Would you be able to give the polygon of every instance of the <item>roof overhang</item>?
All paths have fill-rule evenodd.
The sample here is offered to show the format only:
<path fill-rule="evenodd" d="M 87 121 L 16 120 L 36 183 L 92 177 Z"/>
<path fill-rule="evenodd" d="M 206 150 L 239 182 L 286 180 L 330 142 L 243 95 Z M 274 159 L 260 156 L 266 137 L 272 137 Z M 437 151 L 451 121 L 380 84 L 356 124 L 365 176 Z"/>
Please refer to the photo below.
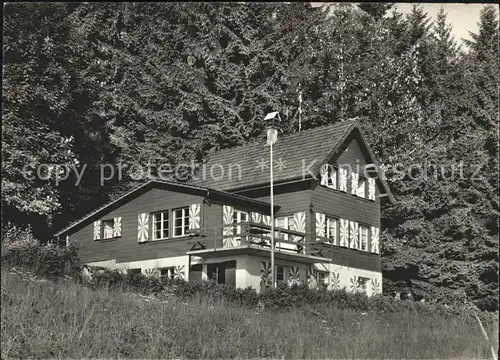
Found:
<path fill-rule="evenodd" d="M 263 248 L 252 244 L 246 244 L 235 247 L 195 250 L 186 252 L 187 255 L 200 257 L 203 258 L 215 258 L 225 256 L 250 255 L 264 257 L 270 257 L 270 249 Z M 307 264 L 311 264 L 323 262 L 331 262 L 331 259 L 322 257 L 300 254 L 296 254 L 289 252 L 279 252 L 275 251 L 274 255 L 277 260 L 293 261 Z"/>
<path fill-rule="evenodd" d="M 230 202 L 251 207 L 256 211 L 266 215 L 270 214 L 271 210 L 270 203 L 241 195 L 219 190 L 170 181 L 160 180 L 151 180 L 131 190 L 113 201 L 108 203 L 89 213 L 83 217 L 57 232 L 54 236 L 59 237 L 73 230 L 79 229 L 85 226 L 90 222 L 104 214 L 117 208 L 136 197 L 154 188 L 176 191 L 180 191 L 202 196 L 206 199 L 214 200 L 222 202 Z M 274 211 L 276 212 L 280 209 L 280 205 L 274 205 Z"/>

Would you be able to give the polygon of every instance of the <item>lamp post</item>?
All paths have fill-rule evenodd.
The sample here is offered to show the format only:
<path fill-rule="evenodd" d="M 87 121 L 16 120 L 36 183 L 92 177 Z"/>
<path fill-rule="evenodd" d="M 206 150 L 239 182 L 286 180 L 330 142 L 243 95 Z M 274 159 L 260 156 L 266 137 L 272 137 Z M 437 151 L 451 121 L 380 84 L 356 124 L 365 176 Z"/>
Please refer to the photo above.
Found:
<path fill-rule="evenodd" d="M 279 112 L 272 112 L 267 114 L 264 120 L 272 120 L 272 124 L 267 130 L 267 145 L 270 146 L 270 199 L 271 207 L 270 211 L 271 223 L 271 271 L 272 287 L 275 288 L 276 287 L 276 283 L 274 253 L 275 246 L 274 231 L 274 202 L 273 179 L 273 144 L 276 143 L 278 131 L 274 126 L 274 120 L 277 116 L 280 121 Z"/>

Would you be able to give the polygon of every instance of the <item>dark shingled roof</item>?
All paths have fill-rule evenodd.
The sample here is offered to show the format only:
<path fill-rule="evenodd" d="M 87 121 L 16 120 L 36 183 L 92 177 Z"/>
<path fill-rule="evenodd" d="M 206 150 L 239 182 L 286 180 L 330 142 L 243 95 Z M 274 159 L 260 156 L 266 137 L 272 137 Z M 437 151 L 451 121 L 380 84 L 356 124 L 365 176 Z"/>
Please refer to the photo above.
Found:
<path fill-rule="evenodd" d="M 303 175 L 303 168 L 310 168 L 312 173 L 318 173 L 321 165 L 342 142 L 357 124 L 357 120 L 348 120 L 329 125 L 320 127 L 288 135 L 278 136 L 278 140 L 273 146 L 273 158 L 275 163 L 274 172 L 274 181 L 277 182 L 299 178 Z M 195 178 L 189 181 L 190 184 L 215 188 L 222 190 L 234 190 L 269 183 L 269 165 L 270 149 L 265 140 L 259 142 L 251 143 L 237 147 L 222 150 L 212 155 L 205 164 L 205 177 L 202 170 L 197 172 Z M 263 171 L 259 164 L 262 160 L 267 165 Z M 238 179 L 238 164 L 241 169 L 241 179 Z M 277 163 L 281 160 L 284 167 L 280 170 Z M 213 169 L 214 179 L 210 174 L 210 169 Z M 232 170 L 232 178 L 229 175 L 230 166 Z M 225 172 L 222 178 L 221 168 Z"/>

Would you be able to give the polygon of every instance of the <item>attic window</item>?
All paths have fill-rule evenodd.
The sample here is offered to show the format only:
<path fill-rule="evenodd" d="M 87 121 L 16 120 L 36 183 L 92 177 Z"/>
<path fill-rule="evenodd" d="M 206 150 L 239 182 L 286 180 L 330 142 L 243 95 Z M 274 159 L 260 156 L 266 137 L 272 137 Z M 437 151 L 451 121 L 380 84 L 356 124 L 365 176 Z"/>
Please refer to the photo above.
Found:
<path fill-rule="evenodd" d="M 114 223 L 114 219 L 109 219 L 111 220 L 103 220 L 103 239 L 110 239 L 114 237 L 113 233 Z"/>

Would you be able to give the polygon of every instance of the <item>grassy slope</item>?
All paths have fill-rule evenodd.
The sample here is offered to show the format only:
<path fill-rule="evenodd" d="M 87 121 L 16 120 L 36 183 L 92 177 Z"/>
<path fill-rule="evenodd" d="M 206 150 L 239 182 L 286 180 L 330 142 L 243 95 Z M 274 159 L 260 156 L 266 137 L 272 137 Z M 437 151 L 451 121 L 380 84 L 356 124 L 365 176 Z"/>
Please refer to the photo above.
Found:
<path fill-rule="evenodd" d="M 174 299 L 162 302 L 147 301 L 131 294 L 115 293 L 104 290 L 93 291 L 67 280 L 58 283 L 30 281 L 2 270 L 1 283 L 1 348 L 2 358 L 16 357 L 99 358 L 119 357 L 136 358 L 252 358 L 258 357 L 293 358 L 485 358 L 491 355 L 476 323 L 466 324 L 460 319 L 444 319 L 418 316 L 408 312 L 383 318 L 373 314 L 361 314 L 344 310 L 330 311 L 324 321 L 304 311 L 261 311 L 239 308 L 219 302 L 212 305 L 206 299 L 183 303 Z M 497 332 L 491 329 L 489 333 L 496 336 Z"/>

